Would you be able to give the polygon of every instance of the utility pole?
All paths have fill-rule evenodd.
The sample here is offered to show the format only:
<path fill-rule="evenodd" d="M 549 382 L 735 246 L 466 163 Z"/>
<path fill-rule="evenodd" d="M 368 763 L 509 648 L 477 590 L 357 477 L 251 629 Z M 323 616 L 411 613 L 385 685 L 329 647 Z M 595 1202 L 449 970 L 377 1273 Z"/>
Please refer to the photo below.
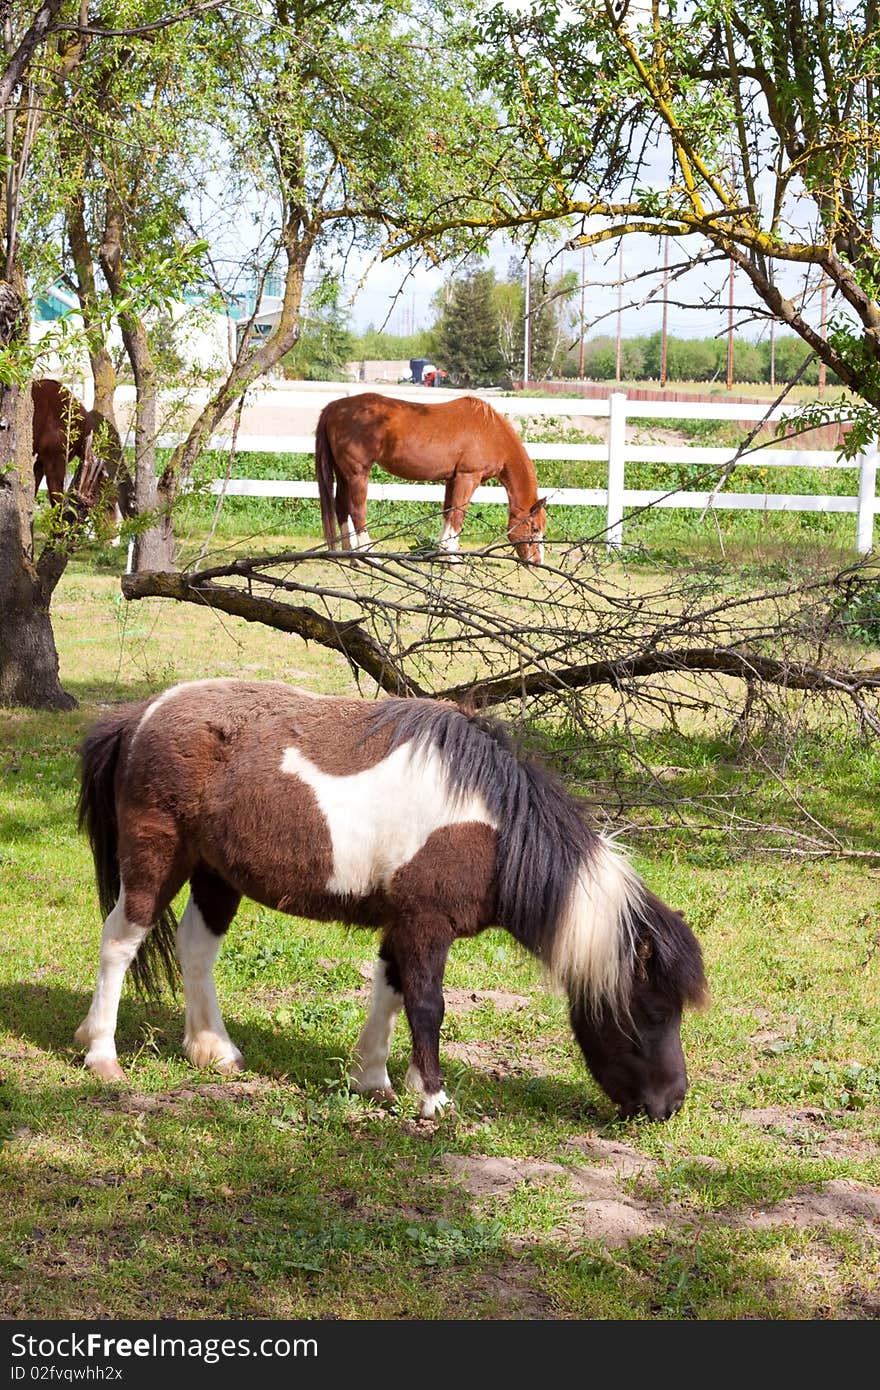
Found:
<path fill-rule="evenodd" d="M 622 309 L 623 287 L 623 240 L 621 236 L 619 248 L 618 265 L 617 331 L 615 369 L 615 383 L 620 384 L 622 375 Z"/>
<path fill-rule="evenodd" d="M 579 380 L 583 381 L 585 376 L 585 288 L 586 266 L 586 247 L 582 247 L 580 309 L 580 334 L 579 357 Z"/>
<path fill-rule="evenodd" d="M 666 386 L 667 378 L 667 349 L 668 297 L 669 239 L 667 235 L 664 239 L 664 267 L 661 332 L 660 376 L 659 384 L 662 389 Z"/>
<path fill-rule="evenodd" d="M 828 279 L 823 272 L 820 288 L 820 311 L 821 325 L 820 329 L 822 341 L 826 342 L 827 336 Z M 820 396 L 824 395 L 827 383 L 827 369 L 825 361 L 820 358 L 818 372 L 818 392 Z"/>
<path fill-rule="evenodd" d="M 734 378 L 734 298 L 735 264 L 732 257 L 730 261 L 729 286 L 728 331 L 727 354 L 727 390 L 732 389 Z"/>
<path fill-rule="evenodd" d="M 531 300 L 531 261 L 528 255 L 526 261 L 525 288 L 524 337 L 524 384 L 528 387 L 531 371 L 531 353 L 530 330 Z"/>

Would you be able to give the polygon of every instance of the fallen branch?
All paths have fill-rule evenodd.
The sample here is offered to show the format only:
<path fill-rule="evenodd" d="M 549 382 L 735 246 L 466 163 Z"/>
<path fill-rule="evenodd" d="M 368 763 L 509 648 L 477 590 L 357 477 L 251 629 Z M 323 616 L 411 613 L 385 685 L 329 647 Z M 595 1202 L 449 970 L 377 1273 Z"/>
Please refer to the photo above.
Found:
<path fill-rule="evenodd" d="M 387 693 L 457 700 L 471 699 L 483 706 L 494 706 L 516 699 L 549 695 L 597 686 L 609 686 L 619 690 L 632 682 L 663 673 L 704 673 L 729 677 L 748 683 L 761 682 L 785 689 L 842 695 L 855 702 L 861 718 L 880 734 L 880 723 L 859 698 L 860 692 L 880 689 L 880 667 L 858 671 L 841 668 L 826 668 L 803 661 L 772 657 L 739 648 L 697 646 L 644 651 L 586 663 L 546 666 L 546 654 L 534 653 L 532 670 L 512 669 L 503 674 L 451 685 L 426 687 L 404 669 L 401 658 L 365 629 L 360 619 L 328 618 L 309 607 L 297 606 L 213 581 L 204 574 L 146 572 L 124 576 L 121 589 L 128 600 L 162 597 L 201 605 L 300 636 L 343 654 L 352 666 L 366 673 Z"/>

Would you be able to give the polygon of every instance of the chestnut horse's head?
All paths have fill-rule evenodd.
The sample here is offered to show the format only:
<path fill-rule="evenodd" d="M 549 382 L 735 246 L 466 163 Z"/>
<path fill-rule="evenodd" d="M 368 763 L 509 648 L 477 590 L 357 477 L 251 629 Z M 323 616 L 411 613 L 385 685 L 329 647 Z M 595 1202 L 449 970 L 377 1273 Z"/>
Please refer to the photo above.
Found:
<path fill-rule="evenodd" d="M 544 537 L 546 529 L 546 510 L 545 499 L 539 498 L 529 509 L 524 511 L 510 506 L 507 534 L 514 546 L 518 559 L 524 563 L 538 565 L 544 563 Z"/>

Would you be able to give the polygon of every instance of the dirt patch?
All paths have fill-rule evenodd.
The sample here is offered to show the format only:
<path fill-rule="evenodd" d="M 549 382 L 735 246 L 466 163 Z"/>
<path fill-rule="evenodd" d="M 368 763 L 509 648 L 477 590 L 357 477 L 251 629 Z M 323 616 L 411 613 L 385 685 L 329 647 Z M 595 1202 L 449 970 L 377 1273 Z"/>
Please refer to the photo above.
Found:
<path fill-rule="evenodd" d="M 449 1041 L 442 1045 L 443 1056 L 482 1071 L 496 1081 L 503 1081 L 514 1076 L 524 1076 L 535 1077 L 550 1074 L 552 1068 L 549 1062 L 542 1061 L 540 1053 L 533 1050 L 526 1051 L 519 1044 L 506 1046 L 492 1038 L 466 1041 Z"/>
<path fill-rule="evenodd" d="M 508 1320 L 546 1320 L 555 1317 L 551 1300 L 539 1289 L 540 1277 L 538 1270 L 528 1261 L 509 1261 L 491 1273 L 483 1274 L 468 1291 L 468 1318 Z"/>
<path fill-rule="evenodd" d="M 524 1182 L 541 1189 L 556 1185 L 569 1201 L 564 1221 L 552 1232 L 550 1237 L 575 1249 L 583 1239 L 597 1241 L 612 1249 L 660 1230 L 683 1229 L 694 1217 L 678 1204 L 646 1200 L 628 1190 L 634 1178 L 651 1177 L 658 1165 L 627 1144 L 587 1136 L 568 1145 L 599 1164 L 567 1165 L 539 1160 L 445 1153 L 442 1158 L 443 1167 L 478 1203 L 506 1198 Z M 703 1224 L 758 1230 L 777 1228 L 810 1229 L 825 1226 L 853 1231 L 880 1245 L 880 1190 L 845 1180 L 831 1180 L 814 1189 L 804 1189 L 771 1206 L 744 1212 L 719 1211 L 703 1216 Z M 710 1156 L 693 1158 L 710 1169 L 723 1166 Z"/>
<path fill-rule="evenodd" d="M 494 989 L 474 991 L 455 988 L 446 988 L 443 993 L 447 1008 L 457 1013 L 467 1013 L 489 1004 L 501 1012 L 525 1010 L 532 1002 L 529 997 Z"/>
<path fill-rule="evenodd" d="M 746 1219 L 733 1218 L 731 1224 L 756 1229 L 765 1229 L 786 1226 L 803 1229 L 826 1225 L 860 1232 L 880 1243 L 880 1191 L 846 1180 L 830 1180 L 817 1189 L 805 1189 L 793 1196 L 765 1209 L 752 1211 Z"/>
<path fill-rule="evenodd" d="M 600 1241 L 608 1246 L 624 1245 L 668 1224 L 669 1214 L 662 1208 L 651 1208 L 649 1204 L 626 1194 L 617 1186 L 614 1169 L 563 1165 L 535 1160 L 444 1154 L 443 1165 L 478 1201 L 507 1196 L 524 1181 L 541 1188 L 557 1185 L 573 1195 L 564 1225 L 551 1232 L 552 1237 L 573 1245 L 584 1239 Z"/>
<path fill-rule="evenodd" d="M 767 1137 L 777 1143 L 781 1141 L 793 1149 L 812 1152 L 821 1157 L 853 1160 L 874 1155 L 877 1148 L 872 1136 L 834 1124 L 827 1112 L 809 1108 L 772 1107 L 744 1110 L 741 1117 L 744 1123 L 764 1131 Z"/>
<path fill-rule="evenodd" d="M 251 1099 L 257 1095 L 262 1095 L 275 1089 L 275 1082 L 269 1077 L 221 1082 L 208 1082 L 189 1087 L 179 1087 L 165 1092 L 143 1093 L 109 1090 L 104 1095 L 89 1097 L 87 1103 L 101 1110 L 133 1114 L 166 1113 L 181 1113 L 196 1098 L 237 1102 Z"/>

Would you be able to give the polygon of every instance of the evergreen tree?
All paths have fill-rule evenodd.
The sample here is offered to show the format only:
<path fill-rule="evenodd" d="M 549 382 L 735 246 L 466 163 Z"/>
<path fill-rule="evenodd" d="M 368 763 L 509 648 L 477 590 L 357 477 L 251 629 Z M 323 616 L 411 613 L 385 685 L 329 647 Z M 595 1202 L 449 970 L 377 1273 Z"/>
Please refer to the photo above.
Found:
<path fill-rule="evenodd" d="M 349 315 L 339 302 L 339 286 L 331 285 L 310 303 L 304 313 L 300 336 L 294 349 L 285 356 L 282 364 L 285 377 L 289 379 L 331 381 L 344 379 L 347 365 L 353 357 L 354 338 L 349 325 Z"/>
<path fill-rule="evenodd" d="M 438 364 L 448 372 L 451 384 L 469 387 L 481 387 L 497 384 L 505 374 L 505 365 L 499 345 L 499 317 L 495 297 L 496 278 L 494 271 L 483 269 L 473 271 L 449 284 L 444 291 L 441 307 L 432 337 L 432 350 Z"/>

